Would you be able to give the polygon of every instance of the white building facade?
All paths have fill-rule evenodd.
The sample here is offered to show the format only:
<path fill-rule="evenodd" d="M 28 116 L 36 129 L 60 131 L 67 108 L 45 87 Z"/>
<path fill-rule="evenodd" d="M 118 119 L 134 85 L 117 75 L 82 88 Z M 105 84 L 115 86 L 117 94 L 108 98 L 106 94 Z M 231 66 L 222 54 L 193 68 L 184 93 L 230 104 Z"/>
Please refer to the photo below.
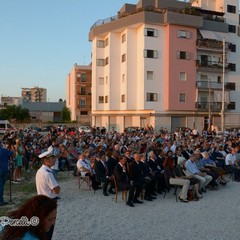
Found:
<path fill-rule="evenodd" d="M 239 56 L 234 49 L 238 49 L 239 41 L 238 29 L 239 23 L 238 0 L 216 1 L 193 1 L 186 3 L 173 0 L 142 0 L 135 4 L 125 4 L 119 12 L 118 16 L 96 24 L 90 29 L 89 38 L 92 43 L 92 125 L 105 127 L 109 130 L 113 128 L 119 131 L 123 131 L 125 127 L 132 126 L 145 127 L 151 124 L 157 131 L 161 126 L 172 130 L 178 127 L 186 127 L 202 129 L 210 123 L 215 126 L 221 127 L 221 109 L 222 103 L 221 94 L 224 89 L 224 126 L 238 126 L 240 118 L 239 114 L 240 108 L 238 104 L 239 89 L 238 79 L 240 75 Z M 223 37 L 226 41 L 226 50 L 223 54 Z M 223 55 L 226 59 L 223 65 Z"/>

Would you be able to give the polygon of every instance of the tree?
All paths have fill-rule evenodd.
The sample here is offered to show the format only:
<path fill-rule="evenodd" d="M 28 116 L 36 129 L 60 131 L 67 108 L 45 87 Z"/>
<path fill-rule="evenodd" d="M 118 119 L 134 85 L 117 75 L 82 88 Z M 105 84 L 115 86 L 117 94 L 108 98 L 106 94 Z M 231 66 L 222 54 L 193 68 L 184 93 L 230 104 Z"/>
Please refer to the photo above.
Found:
<path fill-rule="evenodd" d="M 29 110 L 25 108 L 20 107 L 22 106 L 10 105 L 12 106 L 8 106 L 4 109 L 0 110 L 0 119 L 6 119 L 10 121 L 16 120 L 17 121 L 23 122 L 24 121 L 29 121 L 30 119 L 30 117 Z"/>
<path fill-rule="evenodd" d="M 61 98 L 57 101 L 59 102 L 63 102 L 63 99 Z"/>
<path fill-rule="evenodd" d="M 62 121 L 63 122 L 67 122 L 71 121 L 71 114 L 70 110 L 66 107 L 64 107 L 61 113 Z"/>

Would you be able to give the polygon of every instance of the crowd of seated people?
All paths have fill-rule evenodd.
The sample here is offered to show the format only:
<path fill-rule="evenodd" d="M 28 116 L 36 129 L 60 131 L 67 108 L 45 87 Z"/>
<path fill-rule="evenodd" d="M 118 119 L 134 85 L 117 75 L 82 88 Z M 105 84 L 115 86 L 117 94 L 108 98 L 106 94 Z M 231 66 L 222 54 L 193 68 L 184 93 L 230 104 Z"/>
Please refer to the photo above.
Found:
<path fill-rule="evenodd" d="M 207 132 L 192 131 L 186 128 L 170 132 L 163 128 L 158 132 L 154 132 L 153 129 L 139 129 L 134 132 L 126 132 L 120 133 L 114 130 L 108 131 L 93 127 L 91 133 L 81 132 L 71 129 L 71 131 L 66 128 L 60 129 L 52 129 L 48 135 L 42 136 L 35 132 L 27 131 L 20 134 L 16 133 L 15 136 L 4 136 L 6 141 L 21 138 L 24 146 L 27 146 L 30 157 L 30 164 L 36 161 L 38 155 L 49 147 L 54 142 L 59 161 L 59 167 L 64 169 L 69 154 L 74 154 L 77 158 L 77 165 L 79 173 L 83 175 L 89 175 L 92 180 L 92 186 L 96 191 L 99 187 L 101 182 L 104 196 L 114 193 L 113 177 L 115 177 L 119 185 L 129 191 L 128 206 L 136 204 L 140 204 L 144 201 L 154 201 L 157 196 L 168 190 L 170 185 L 179 185 L 182 189 L 179 193 L 180 200 L 187 203 L 186 194 L 186 189 L 193 188 L 195 193 L 195 199 L 200 199 L 207 189 L 211 190 L 215 190 L 219 189 L 219 184 L 226 185 L 225 173 L 232 173 L 234 181 L 240 182 L 240 156 L 239 152 L 240 140 L 240 132 L 230 133 L 225 131 L 223 135 L 217 136 L 214 131 L 211 134 Z M 23 165 L 27 157 L 23 156 Z M 145 194 L 141 200 L 140 198 L 143 192 Z M 184 161 L 178 159 L 184 159 Z"/>

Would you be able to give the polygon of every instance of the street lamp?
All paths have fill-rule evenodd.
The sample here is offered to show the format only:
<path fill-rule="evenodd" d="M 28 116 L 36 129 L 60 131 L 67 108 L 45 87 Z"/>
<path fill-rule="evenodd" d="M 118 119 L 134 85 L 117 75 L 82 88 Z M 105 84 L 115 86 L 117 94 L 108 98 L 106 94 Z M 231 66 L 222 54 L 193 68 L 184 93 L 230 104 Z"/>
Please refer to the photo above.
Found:
<path fill-rule="evenodd" d="M 222 78 L 222 102 L 221 117 L 221 130 L 223 133 L 224 127 L 224 113 L 225 97 L 225 38 L 223 38 L 223 63 Z"/>
<path fill-rule="evenodd" d="M 208 122 L 208 128 L 210 132 L 211 128 L 211 79 L 209 79 L 208 84 L 208 93 L 209 97 L 208 95 L 209 100 L 208 111 L 208 119 L 209 117 Z"/>

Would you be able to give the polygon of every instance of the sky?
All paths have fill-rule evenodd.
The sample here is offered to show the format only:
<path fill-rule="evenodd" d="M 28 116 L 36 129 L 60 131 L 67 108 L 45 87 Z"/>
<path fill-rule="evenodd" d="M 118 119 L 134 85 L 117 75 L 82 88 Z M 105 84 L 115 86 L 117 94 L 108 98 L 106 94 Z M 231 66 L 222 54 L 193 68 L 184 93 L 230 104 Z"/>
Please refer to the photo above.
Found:
<path fill-rule="evenodd" d="M 88 65 L 91 61 L 91 42 L 88 41 L 88 35 L 91 27 L 96 21 L 117 15 L 117 13 L 125 3 L 131 3 L 136 4 L 139 0 L 39 0 L 0 0 L 0 96 L 21 97 L 21 88 L 30 88 L 36 86 L 47 89 L 47 101 L 56 102 L 61 98 L 66 100 L 66 79 L 72 68 L 75 63 L 79 65 Z"/>

